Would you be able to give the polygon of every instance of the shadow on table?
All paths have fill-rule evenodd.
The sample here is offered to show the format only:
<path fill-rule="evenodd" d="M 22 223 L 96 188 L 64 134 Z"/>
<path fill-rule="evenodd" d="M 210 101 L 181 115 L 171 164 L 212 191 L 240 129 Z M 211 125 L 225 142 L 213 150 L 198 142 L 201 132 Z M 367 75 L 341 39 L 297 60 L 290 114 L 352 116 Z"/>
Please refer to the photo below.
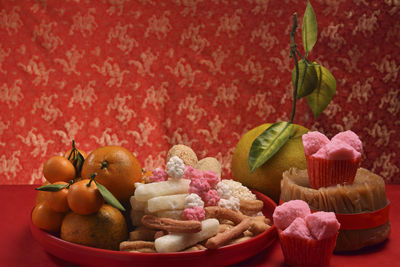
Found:
<path fill-rule="evenodd" d="M 342 256 L 348 255 L 352 255 L 369 254 L 378 253 L 385 249 L 390 241 L 391 240 L 387 239 L 381 243 L 371 246 L 363 248 L 359 250 L 355 251 L 336 252 L 333 254 L 338 255 L 344 255 Z"/>
<path fill-rule="evenodd" d="M 280 245 L 278 240 L 275 240 L 271 245 L 256 255 L 246 260 L 234 265 L 231 266 L 236 267 L 261 266 L 282 267 L 286 267 L 288 266 L 284 264 L 283 259 L 283 254 L 282 254 Z"/>

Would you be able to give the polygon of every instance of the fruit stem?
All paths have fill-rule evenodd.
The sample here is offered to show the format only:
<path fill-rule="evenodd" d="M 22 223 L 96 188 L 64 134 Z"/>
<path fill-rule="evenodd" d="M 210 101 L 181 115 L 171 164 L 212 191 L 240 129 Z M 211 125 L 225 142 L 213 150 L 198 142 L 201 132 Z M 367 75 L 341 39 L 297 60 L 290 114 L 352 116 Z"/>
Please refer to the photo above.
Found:
<path fill-rule="evenodd" d="M 298 24 L 297 21 L 297 13 L 293 13 L 293 26 L 290 35 L 290 57 L 294 59 L 295 65 L 295 84 L 293 90 L 293 99 L 292 112 L 290 120 L 290 123 L 293 123 L 294 118 L 296 109 L 297 94 L 299 75 L 299 71 L 297 53 L 298 53 L 297 46 L 295 42 L 295 35 Z"/>
<path fill-rule="evenodd" d="M 73 179 L 69 181 L 68 180 L 68 185 L 66 187 L 68 190 L 70 186 L 74 183 L 74 179 Z"/>
<path fill-rule="evenodd" d="M 97 176 L 97 173 L 92 173 L 90 176 L 90 180 L 88 184 L 87 183 L 87 187 L 90 187 L 92 181 L 94 181 L 96 176 Z"/>
<path fill-rule="evenodd" d="M 77 150 L 75 146 L 75 142 L 73 138 L 72 143 L 72 148 L 70 154 L 68 156 L 68 160 L 72 159 L 71 158 L 72 155 L 74 160 L 76 158 L 75 155 Z"/>

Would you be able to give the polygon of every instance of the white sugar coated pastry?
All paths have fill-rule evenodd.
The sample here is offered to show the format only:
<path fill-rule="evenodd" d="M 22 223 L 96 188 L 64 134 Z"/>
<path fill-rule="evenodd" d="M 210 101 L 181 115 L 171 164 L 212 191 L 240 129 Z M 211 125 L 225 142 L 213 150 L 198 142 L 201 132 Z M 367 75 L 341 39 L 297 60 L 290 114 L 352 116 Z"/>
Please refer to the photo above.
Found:
<path fill-rule="evenodd" d="M 218 206 L 221 207 L 229 209 L 234 211 L 238 211 L 240 208 L 240 201 L 239 199 L 234 197 L 230 197 L 229 199 L 225 199 L 221 198 L 218 203 Z"/>
<path fill-rule="evenodd" d="M 229 199 L 232 195 L 232 191 L 228 185 L 222 182 L 220 182 L 216 185 L 216 189 L 220 198 L 223 199 Z"/>
<path fill-rule="evenodd" d="M 184 162 L 177 156 L 172 156 L 167 163 L 166 167 L 166 171 L 169 176 L 176 179 L 180 179 L 183 175 L 184 174 L 185 166 Z"/>
<path fill-rule="evenodd" d="M 192 208 L 197 206 L 200 207 L 204 207 L 204 202 L 198 194 L 192 193 L 185 198 L 184 209 L 188 208 Z"/>

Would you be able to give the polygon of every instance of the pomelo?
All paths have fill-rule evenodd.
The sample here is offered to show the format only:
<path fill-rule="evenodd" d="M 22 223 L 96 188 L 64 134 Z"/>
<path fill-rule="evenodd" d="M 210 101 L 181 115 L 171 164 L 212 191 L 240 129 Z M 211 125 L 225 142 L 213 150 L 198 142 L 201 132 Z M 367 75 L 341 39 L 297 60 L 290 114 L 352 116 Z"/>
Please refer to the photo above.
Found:
<path fill-rule="evenodd" d="M 274 156 L 252 173 L 250 173 L 250 169 L 248 161 L 248 155 L 253 141 L 265 130 L 273 124 L 267 123 L 269 124 L 263 124 L 252 129 L 243 135 L 236 146 L 232 159 L 232 169 L 233 179 L 240 182 L 244 185 L 263 193 L 278 203 L 280 194 L 280 182 L 282 178 L 282 173 L 292 167 L 295 167 L 301 169 L 306 169 L 306 163 L 302 141 L 302 135 L 310 130 L 300 125 L 293 124 L 294 128 L 292 135 L 286 143 Z"/>

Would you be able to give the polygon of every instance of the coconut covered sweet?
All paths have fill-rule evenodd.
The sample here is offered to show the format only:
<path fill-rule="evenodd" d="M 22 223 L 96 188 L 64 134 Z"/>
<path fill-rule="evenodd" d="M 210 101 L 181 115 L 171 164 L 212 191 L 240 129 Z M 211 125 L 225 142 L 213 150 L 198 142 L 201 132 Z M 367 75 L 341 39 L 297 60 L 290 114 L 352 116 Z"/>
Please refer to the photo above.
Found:
<path fill-rule="evenodd" d="M 167 162 L 174 156 L 178 157 L 183 161 L 185 165 L 188 165 L 194 167 L 198 164 L 198 159 L 196 153 L 188 146 L 181 144 L 177 144 L 179 145 L 175 145 L 168 151 L 167 156 Z"/>

